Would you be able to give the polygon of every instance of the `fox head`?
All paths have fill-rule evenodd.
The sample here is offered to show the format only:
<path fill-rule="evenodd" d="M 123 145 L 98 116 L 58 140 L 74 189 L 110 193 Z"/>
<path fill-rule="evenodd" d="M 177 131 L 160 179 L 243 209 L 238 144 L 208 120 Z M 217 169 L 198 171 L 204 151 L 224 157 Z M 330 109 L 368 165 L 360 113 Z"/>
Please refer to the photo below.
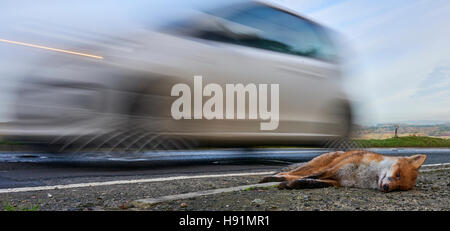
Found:
<path fill-rule="evenodd" d="M 389 192 L 399 190 L 404 191 L 413 189 L 417 179 L 418 174 L 418 170 L 425 160 L 426 160 L 427 156 L 423 154 L 420 154 L 409 157 L 404 157 L 398 158 L 395 164 L 393 165 L 382 179 L 380 179 L 380 189 L 384 192 Z"/>

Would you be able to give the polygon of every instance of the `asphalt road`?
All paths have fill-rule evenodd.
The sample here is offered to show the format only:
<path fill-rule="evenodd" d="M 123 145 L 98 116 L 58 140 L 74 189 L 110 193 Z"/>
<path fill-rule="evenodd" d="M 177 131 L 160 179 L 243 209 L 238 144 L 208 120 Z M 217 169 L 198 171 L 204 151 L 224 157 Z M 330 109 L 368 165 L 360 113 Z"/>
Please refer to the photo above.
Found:
<path fill-rule="evenodd" d="M 171 152 L 156 152 L 125 156 L 83 154 L 71 155 L 65 155 L 26 153 L 0 153 L 0 189 L 37 186 L 97 182 L 116 180 L 122 180 L 152 178 L 185 175 L 214 174 L 245 172 L 275 171 L 291 163 L 307 161 L 329 150 L 323 149 L 221 149 L 195 150 Z M 385 149 L 369 149 L 382 154 L 401 156 L 407 156 L 421 153 L 429 155 L 424 164 L 450 163 L 450 149 L 444 148 L 425 148 L 421 149 L 413 148 L 389 148 Z"/>

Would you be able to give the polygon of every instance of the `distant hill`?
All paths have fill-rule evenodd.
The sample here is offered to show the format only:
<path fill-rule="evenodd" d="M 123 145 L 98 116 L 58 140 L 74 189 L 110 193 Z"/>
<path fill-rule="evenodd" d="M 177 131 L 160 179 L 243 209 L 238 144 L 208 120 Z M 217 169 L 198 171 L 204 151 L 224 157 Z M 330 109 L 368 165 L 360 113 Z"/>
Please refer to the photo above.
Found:
<path fill-rule="evenodd" d="M 410 120 L 406 121 L 398 121 L 395 123 L 399 124 L 416 125 L 438 125 L 449 124 L 450 122 L 450 121 L 436 120 Z"/>
<path fill-rule="evenodd" d="M 416 124 L 408 123 L 389 123 L 379 124 L 372 126 L 358 126 L 354 132 L 354 136 L 358 139 L 385 139 L 393 137 L 395 133 L 395 124 L 399 125 L 398 134 L 399 137 L 408 136 L 426 136 L 442 138 L 450 138 L 450 122 L 446 122 L 444 123 L 429 124 L 425 124 L 415 123 Z"/>

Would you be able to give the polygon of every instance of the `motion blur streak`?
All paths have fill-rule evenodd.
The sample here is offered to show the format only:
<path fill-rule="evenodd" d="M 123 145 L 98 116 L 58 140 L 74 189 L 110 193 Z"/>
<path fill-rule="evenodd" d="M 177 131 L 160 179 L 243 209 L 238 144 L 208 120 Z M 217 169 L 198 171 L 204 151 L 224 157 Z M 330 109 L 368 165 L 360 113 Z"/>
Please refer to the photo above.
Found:
<path fill-rule="evenodd" d="M 99 59 L 103 59 L 103 57 L 95 55 L 88 54 L 84 53 L 67 50 L 60 49 L 43 46 L 27 43 L 15 41 L 0 39 L 0 42 L 11 43 L 13 44 L 26 46 L 31 47 L 38 48 L 55 51 L 65 53 L 83 56 Z"/>
<path fill-rule="evenodd" d="M 97 152 L 117 158 L 146 152 L 150 150 L 180 150 L 206 146 L 225 147 L 287 145 L 319 145 L 326 142 L 344 139 L 351 135 L 353 117 L 351 100 L 342 85 L 345 74 L 344 61 L 348 56 L 343 55 L 332 31 L 326 27 L 302 16 L 292 10 L 261 0 L 229 3 L 230 0 L 209 4 L 192 3 L 180 7 L 175 13 L 170 4 L 155 3 L 152 7 L 142 3 L 151 1 L 136 0 L 129 2 L 110 0 L 95 4 L 90 1 L 77 1 L 69 7 L 66 2 L 48 0 L 49 4 L 38 14 L 30 7 L 7 16 L 9 28 L 0 27 L 0 42 L 74 54 L 62 56 L 55 52 L 27 52 L 32 49 L 10 49 L 9 45 L 0 47 L 0 76 L 10 76 L 15 87 L 10 89 L 13 102 L 6 109 L 10 117 L 6 123 L 0 123 L 1 140 L 27 143 L 51 152 L 70 152 L 74 153 Z M 182 86 L 200 94 L 184 91 L 177 111 L 193 115 L 194 119 L 174 119 L 171 108 L 176 99 L 171 93 L 173 86 Z M 202 76 L 204 81 L 196 85 L 195 76 Z M 100 16 L 97 12 L 107 12 L 110 17 Z M 275 127 L 260 129 L 266 123 Z M 267 96 L 261 97 L 261 92 L 267 92 Z"/>

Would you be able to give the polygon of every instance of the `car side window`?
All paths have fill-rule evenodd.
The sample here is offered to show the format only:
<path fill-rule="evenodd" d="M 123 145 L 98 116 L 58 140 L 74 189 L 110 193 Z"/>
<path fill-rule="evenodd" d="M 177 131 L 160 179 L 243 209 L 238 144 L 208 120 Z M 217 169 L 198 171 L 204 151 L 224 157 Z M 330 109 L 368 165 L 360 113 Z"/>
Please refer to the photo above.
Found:
<path fill-rule="evenodd" d="M 334 59 L 335 54 L 333 48 L 323 30 L 317 25 L 301 18 L 279 10 L 263 5 L 253 5 L 255 6 L 240 10 L 228 16 L 216 16 L 216 20 L 219 25 L 220 30 L 205 30 L 195 36 L 205 39 L 230 43 L 245 46 L 269 50 L 294 55 L 310 57 L 318 59 L 330 61 Z"/>

